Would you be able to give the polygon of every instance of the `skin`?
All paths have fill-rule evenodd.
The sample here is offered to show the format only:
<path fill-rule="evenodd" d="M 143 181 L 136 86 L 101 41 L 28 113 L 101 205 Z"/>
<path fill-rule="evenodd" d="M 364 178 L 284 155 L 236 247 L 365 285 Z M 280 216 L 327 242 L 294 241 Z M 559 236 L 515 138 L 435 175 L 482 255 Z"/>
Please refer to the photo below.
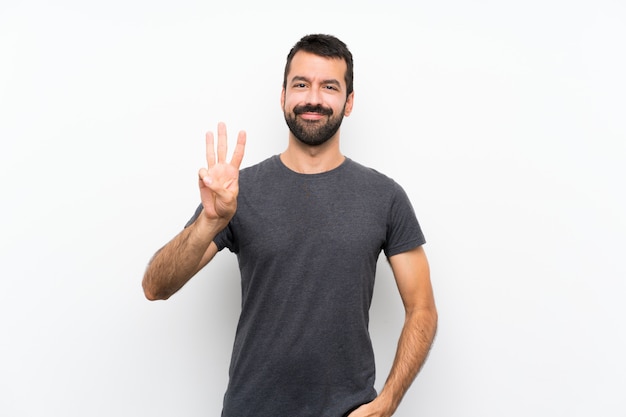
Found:
<path fill-rule="evenodd" d="M 214 149 L 214 136 L 212 132 L 206 133 L 206 155 L 207 167 L 199 170 L 198 181 L 203 210 L 196 221 L 177 235 L 154 255 L 147 268 L 142 283 L 145 295 L 150 300 L 166 300 L 178 290 L 213 258 L 218 249 L 212 241 L 218 233 L 225 228 L 236 211 L 237 204 L 239 168 L 244 154 L 246 135 L 243 131 L 239 133 L 236 146 L 230 163 L 226 162 L 227 146 L 226 126 L 222 123 L 218 123 L 218 134 L 217 153 Z"/>
<path fill-rule="evenodd" d="M 207 166 L 198 172 L 200 194 L 204 209 L 196 221 L 177 235 L 154 255 L 144 275 L 143 286 L 146 297 L 151 300 L 166 299 L 176 292 L 218 253 L 213 238 L 225 227 L 236 212 L 238 191 L 238 172 L 243 158 L 246 139 L 245 131 L 239 133 L 231 161 L 227 163 L 227 137 L 225 124 L 219 123 L 217 131 L 218 140 L 216 151 L 213 132 L 206 133 L 206 154 Z M 418 248 L 390 257 L 389 261 L 405 310 L 405 321 L 399 340 L 393 365 L 383 389 L 375 400 L 354 410 L 348 417 L 392 416 L 425 361 L 436 332 L 437 314 L 430 278 L 429 266 L 423 247 Z M 294 56 L 280 102 L 284 112 L 298 118 L 312 128 L 329 122 L 330 117 L 349 116 L 354 105 L 354 92 L 347 96 L 344 78 L 346 63 L 340 59 L 329 59 L 301 51 Z M 302 142 L 290 132 L 287 148 L 280 156 L 283 163 L 294 171 L 307 174 L 325 172 L 339 166 L 345 159 L 340 150 L 340 129 L 329 139 L 319 146 L 311 146 Z M 333 116 L 305 113 L 295 116 L 292 109 L 305 104 L 320 105 L 333 110 Z"/>
<path fill-rule="evenodd" d="M 345 61 L 338 59 L 329 59 L 305 52 L 299 51 L 293 58 L 287 80 L 286 86 L 281 93 L 281 107 L 285 113 L 293 114 L 293 110 L 296 106 L 308 104 L 315 105 L 332 108 L 335 117 L 341 114 L 347 117 L 351 114 L 354 102 L 354 92 L 347 96 L 344 75 L 347 67 Z M 340 129 L 334 136 L 323 144 L 315 147 L 308 146 L 297 139 L 290 130 L 287 149 L 280 155 L 282 162 L 291 169 L 300 173 L 311 174 L 329 171 L 340 165 L 346 158 L 341 154 L 339 141 Z M 326 123 L 330 117 L 313 113 L 295 116 L 311 123 Z"/>

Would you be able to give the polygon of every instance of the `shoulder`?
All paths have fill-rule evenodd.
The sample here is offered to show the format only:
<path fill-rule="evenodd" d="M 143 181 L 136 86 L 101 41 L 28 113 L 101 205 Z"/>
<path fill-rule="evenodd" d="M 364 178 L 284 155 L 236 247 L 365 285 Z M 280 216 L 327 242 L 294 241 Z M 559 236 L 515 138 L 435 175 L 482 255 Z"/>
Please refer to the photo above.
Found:
<path fill-rule="evenodd" d="M 255 178 L 269 176 L 277 175 L 280 170 L 280 165 L 277 160 L 279 155 L 273 155 L 262 161 L 250 166 L 241 169 L 239 175 L 240 181 L 254 181 Z"/>
<path fill-rule="evenodd" d="M 374 168 L 366 166 L 348 158 L 347 158 L 345 163 L 346 173 L 352 180 L 365 186 L 373 187 L 379 189 L 390 191 L 394 193 L 397 191 L 402 189 L 398 183 L 392 178 Z"/>

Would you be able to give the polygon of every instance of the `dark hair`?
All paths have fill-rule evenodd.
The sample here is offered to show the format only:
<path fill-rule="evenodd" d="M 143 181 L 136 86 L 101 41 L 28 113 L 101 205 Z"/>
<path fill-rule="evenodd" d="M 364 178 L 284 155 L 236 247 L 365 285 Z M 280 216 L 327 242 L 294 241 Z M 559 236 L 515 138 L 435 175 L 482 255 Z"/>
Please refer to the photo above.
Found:
<path fill-rule="evenodd" d="M 287 78 L 292 60 L 295 55 L 298 51 L 305 51 L 319 56 L 331 58 L 342 59 L 346 62 L 347 67 L 345 75 L 345 80 L 347 88 L 347 95 L 351 94 L 353 90 L 353 60 L 352 55 L 345 43 L 332 35 L 318 34 L 311 34 L 303 37 L 293 46 L 287 57 L 284 74 L 283 87 L 286 88 Z"/>

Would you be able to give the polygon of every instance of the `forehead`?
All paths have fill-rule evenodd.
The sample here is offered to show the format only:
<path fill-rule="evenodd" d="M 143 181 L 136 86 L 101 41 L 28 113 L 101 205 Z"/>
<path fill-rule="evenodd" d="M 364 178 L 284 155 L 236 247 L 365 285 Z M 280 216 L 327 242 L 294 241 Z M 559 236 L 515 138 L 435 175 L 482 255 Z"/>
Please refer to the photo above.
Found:
<path fill-rule="evenodd" d="M 305 77 L 311 79 L 333 79 L 345 84 L 344 78 L 347 70 L 347 64 L 342 58 L 334 58 L 324 57 L 303 51 L 299 51 L 294 56 L 291 62 L 287 79 L 291 80 L 295 77 Z"/>

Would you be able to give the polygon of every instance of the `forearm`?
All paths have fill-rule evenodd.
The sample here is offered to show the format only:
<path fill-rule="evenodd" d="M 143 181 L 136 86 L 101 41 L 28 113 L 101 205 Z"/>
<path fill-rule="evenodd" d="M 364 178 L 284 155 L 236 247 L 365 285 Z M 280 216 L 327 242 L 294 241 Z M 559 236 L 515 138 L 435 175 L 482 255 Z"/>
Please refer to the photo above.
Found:
<path fill-rule="evenodd" d="M 437 324 L 437 313 L 435 307 L 420 309 L 407 313 L 401 334 L 392 368 L 378 399 L 384 403 L 390 417 L 394 413 L 403 397 L 426 360 L 436 332 Z"/>
<path fill-rule="evenodd" d="M 155 254 L 151 260 L 145 272 L 142 283 L 146 297 L 151 300 L 167 299 L 176 292 L 206 264 L 207 260 L 205 258 L 209 246 L 221 228 L 207 221 L 202 215 L 194 223 L 182 231 Z"/>

